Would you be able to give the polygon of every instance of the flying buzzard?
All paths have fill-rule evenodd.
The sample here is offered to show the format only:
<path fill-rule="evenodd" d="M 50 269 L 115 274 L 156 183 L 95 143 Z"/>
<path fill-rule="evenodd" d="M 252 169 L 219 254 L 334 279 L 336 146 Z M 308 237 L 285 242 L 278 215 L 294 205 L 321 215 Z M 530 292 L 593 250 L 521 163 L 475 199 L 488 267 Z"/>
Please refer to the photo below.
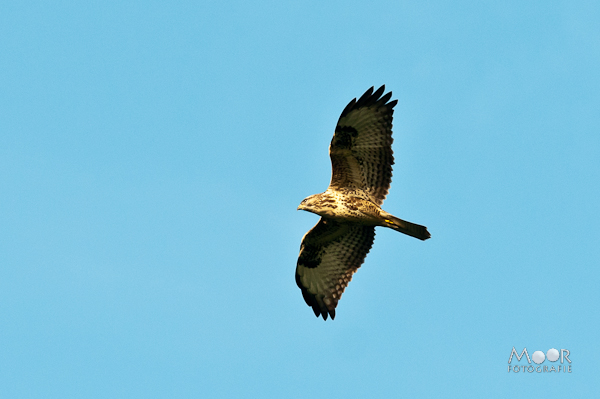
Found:
<path fill-rule="evenodd" d="M 426 227 L 402 220 L 384 211 L 380 207 L 388 192 L 392 177 L 393 153 L 391 148 L 393 109 L 398 100 L 389 102 L 392 92 L 382 96 L 386 86 L 382 86 L 373 93 L 373 86 L 358 99 L 354 99 L 345 107 L 338 121 L 329 149 L 332 166 L 332 177 L 328 189 L 323 193 L 310 196 L 302 201 L 297 209 L 312 212 L 321 216 L 319 222 L 303 237 L 296 269 L 296 281 L 307 304 L 311 306 L 316 316 L 335 318 L 335 308 L 353 274 L 360 267 L 371 247 L 375 236 L 375 226 L 387 227 L 422 240 L 431 238 Z"/>

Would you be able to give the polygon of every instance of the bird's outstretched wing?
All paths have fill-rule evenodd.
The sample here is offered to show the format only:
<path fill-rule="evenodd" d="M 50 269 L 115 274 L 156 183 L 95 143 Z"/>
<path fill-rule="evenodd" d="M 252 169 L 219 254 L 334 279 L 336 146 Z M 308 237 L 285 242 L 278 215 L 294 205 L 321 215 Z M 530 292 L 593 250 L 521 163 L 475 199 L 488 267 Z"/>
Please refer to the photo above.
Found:
<path fill-rule="evenodd" d="M 387 194 L 391 182 L 392 168 L 394 161 L 392 149 L 392 129 L 393 109 L 398 100 L 388 102 L 391 97 L 391 91 L 382 97 L 386 86 L 381 86 L 377 91 L 373 92 L 373 87 L 366 91 L 358 100 L 354 99 L 344 109 L 338 121 L 333 138 L 330 145 L 330 156 L 332 164 L 332 177 L 329 188 L 338 191 L 347 191 L 366 194 L 372 202 L 381 205 Z"/>
<path fill-rule="evenodd" d="M 363 262 L 373 243 L 375 232 L 375 227 L 351 223 L 339 223 L 329 219 L 322 218 L 303 238 L 296 270 L 296 281 L 307 304 L 311 306 L 316 316 L 321 315 L 325 321 L 329 315 L 335 319 L 335 309 L 341 296 L 353 275 Z"/>

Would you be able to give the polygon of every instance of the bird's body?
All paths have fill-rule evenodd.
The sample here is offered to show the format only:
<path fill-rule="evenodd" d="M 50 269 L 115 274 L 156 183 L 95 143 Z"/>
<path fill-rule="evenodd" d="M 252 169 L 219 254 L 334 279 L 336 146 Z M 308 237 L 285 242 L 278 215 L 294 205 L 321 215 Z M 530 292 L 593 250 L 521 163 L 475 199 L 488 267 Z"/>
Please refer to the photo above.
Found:
<path fill-rule="evenodd" d="M 328 189 L 326 192 L 308 197 L 301 204 L 298 208 L 300 210 L 305 210 L 319 215 L 324 218 L 334 220 L 340 223 L 356 223 L 367 226 L 377 226 L 388 227 L 423 240 L 429 238 L 430 236 L 425 227 L 421 226 L 405 221 L 394 216 L 385 211 L 379 206 L 367 198 L 363 198 L 355 192 L 347 192 Z"/>
<path fill-rule="evenodd" d="M 386 212 L 380 207 L 387 194 L 391 182 L 393 158 L 391 146 L 393 108 L 398 101 L 389 102 L 391 92 L 382 97 L 384 90 L 384 85 L 374 93 L 372 87 L 358 100 L 351 101 L 340 116 L 330 147 L 330 155 L 332 163 L 332 178 L 329 188 L 323 193 L 310 196 L 303 200 L 298 208 L 320 215 L 322 219 L 303 237 L 296 270 L 296 281 L 307 304 L 312 307 L 317 317 L 321 315 L 325 320 L 329 314 L 334 319 L 337 303 L 353 275 L 363 262 L 373 243 L 376 226 L 388 227 L 423 240 L 431 237 L 426 228 L 400 219 Z"/>
<path fill-rule="evenodd" d="M 359 223 L 376 226 L 381 218 L 381 208 L 367 199 L 359 197 L 355 194 L 328 189 L 327 191 L 321 194 L 317 194 L 307 198 L 306 202 L 301 203 L 299 209 L 309 211 L 317 214 L 323 217 L 333 219 L 342 223 Z"/>

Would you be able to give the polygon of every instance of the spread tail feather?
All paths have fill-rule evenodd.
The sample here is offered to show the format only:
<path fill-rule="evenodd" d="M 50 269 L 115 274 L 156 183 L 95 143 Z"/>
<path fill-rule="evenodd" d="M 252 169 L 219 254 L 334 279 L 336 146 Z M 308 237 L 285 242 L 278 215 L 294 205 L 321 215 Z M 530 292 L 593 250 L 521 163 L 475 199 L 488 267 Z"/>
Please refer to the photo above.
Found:
<path fill-rule="evenodd" d="M 388 214 L 389 215 L 385 215 L 385 222 L 384 226 L 389 227 L 393 229 L 413 237 L 417 238 L 421 240 L 426 240 L 431 237 L 431 235 L 425 226 L 420 225 L 409 222 Z"/>

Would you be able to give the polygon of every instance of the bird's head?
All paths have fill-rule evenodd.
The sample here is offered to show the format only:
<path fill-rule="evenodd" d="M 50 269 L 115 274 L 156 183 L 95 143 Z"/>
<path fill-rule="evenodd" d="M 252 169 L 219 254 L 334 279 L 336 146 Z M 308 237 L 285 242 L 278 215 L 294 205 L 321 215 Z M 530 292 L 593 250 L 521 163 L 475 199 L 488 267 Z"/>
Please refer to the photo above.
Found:
<path fill-rule="evenodd" d="M 319 207 L 320 202 L 318 196 L 320 195 L 316 194 L 318 195 L 312 195 L 308 197 L 303 200 L 302 201 L 298 207 L 297 210 L 303 210 L 315 213 L 317 213 L 317 210 Z"/>

